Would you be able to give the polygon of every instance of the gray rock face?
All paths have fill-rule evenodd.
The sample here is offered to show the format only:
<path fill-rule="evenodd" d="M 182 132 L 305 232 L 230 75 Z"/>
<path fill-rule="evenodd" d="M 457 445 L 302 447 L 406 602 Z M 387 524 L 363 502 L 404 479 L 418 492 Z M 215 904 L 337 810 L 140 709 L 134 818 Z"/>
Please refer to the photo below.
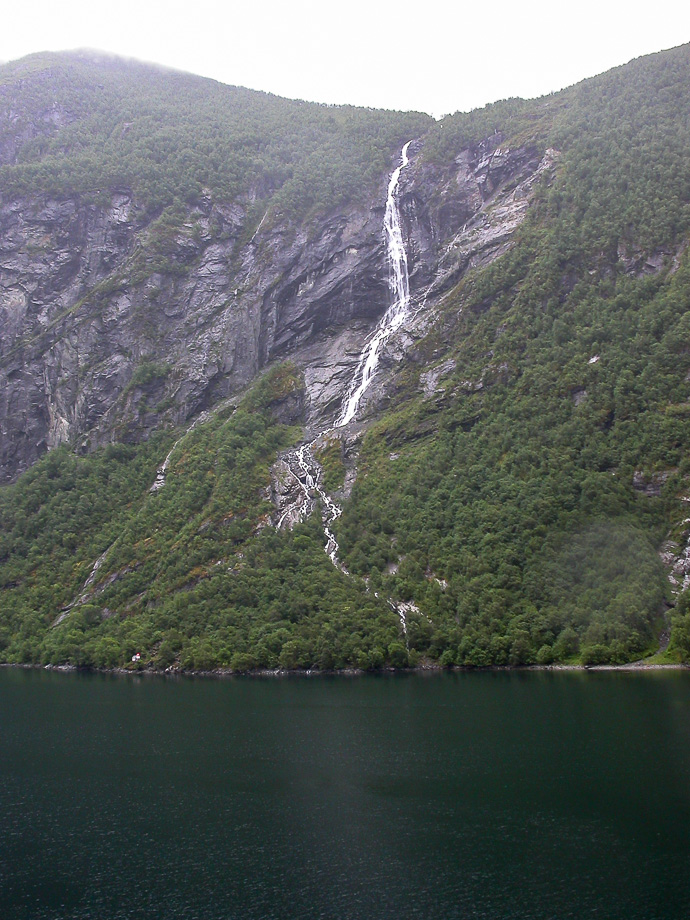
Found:
<path fill-rule="evenodd" d="M 127 189 L 113 191 L 106 205 L 72 198 L 0 200 L 0 481 L 12 480 L 46 451 L 66 441 L 85 451 L 114 440 L 140 441 L 159 425 L 181 425 L 223 398 L 245 387 L 266 365 L 289 358 L 303 367 L 307 386 L 306 420 L 314 426 L 333 416 L 345 394 L 364 342 L 389 302 L 383 220 L 387 176 L 371 200 L 343 208 L 301 227 L 282 222 L 272 213 L 252 227 L 252 200 L 226 204 L 204 197 L 171 222 L 148 214 Z M 401 179 L 401 212 L 410 265 L 412 303 L 422 324 L 437 301 L 471 266 L 484 264 L 506 251 L 517 226 L 525 216 L 535 181 L 555 160 L 529 148 L 501 149 L 498 135 L 476 149 L 460 151 L 452 168 L 444 171 L 424 163 L 420 142 L 411 145 L 411 163 Z M 403 356 L 405 336 L 389 343 L 390 361 Z"/>
<path fill-rule="evenodd" d="M 462 151 L 456 158 L 454 171 L 443 173 L 422 162 L 403 174 L 403 213 L 409 228 L 412 267 L 411 282 L 419 300 L 437 297 L 456 283 L 468 269 L 482 267 L 501 255 L 510 247 L 514 232 L 524 219 L 537 182 L 542 175 L 552 169 L 559 155 L 550 149 L 542 156 L 535 147 L 522 147 L 512 150 L 500 147 L 500 134 L 474 148 Z"/>

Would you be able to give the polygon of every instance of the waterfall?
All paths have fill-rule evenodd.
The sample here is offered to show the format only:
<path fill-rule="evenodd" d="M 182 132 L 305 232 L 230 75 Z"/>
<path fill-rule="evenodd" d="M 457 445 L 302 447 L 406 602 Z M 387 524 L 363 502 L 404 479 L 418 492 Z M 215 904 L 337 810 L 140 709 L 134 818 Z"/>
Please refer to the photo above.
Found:
<path fill-rule="evenodd" d="M 373 335 L 362 351 L 348 394 L 345 404 L 337 421 L 335 427 L 342 427 L 353 419 L 359 407 L 361 399 L 371 382 L 379 362 L 379 356 L 383 346 L 393 332 L 400 328 L 406 316 L 409 304 L 409 286 L 407 256 L 401 233 L 399 211 L 396 198 L 397 188 L 401 172 L 409 163 L 407 152 L 411 142 L 407 142 L 402 149 L 400 165 L 394 170 L 389 181 L 384 221 L 389 269 L 389 284 L 391 291 L 391 303 L 383 317 L 379 322 Z"/>
<path fill-rule="evenodd" d="M 311 489 L 315 491 L 323 503 L 324 529 L 327 539 L 325 550 L 333 563 L 337 565 L 337 555 L 339 547 L 334 535 L 330 528 L 333 523 L 342 512 L 341 508 L 331 499 L 320 485 L 319 480 L 319 473 L 320 469 L 315 462 L 311 450 L 312 444 L 301 446 L 298 452 L 298 464 L 304 475 L 305 491 L 308 496 Z M 316 472 L 316 476 L 312 475 L 312 470 Z"/>
<path fill-rule="evenodd" d="M 331 431 L 347 425 L 356 415 L 362 398 L 373 378 L 378 365 L 381 349 L 391 335 L 400 328 L 406 318 L 409 304 L 409 286 L 407 256 L 402 236 L 396 194 L 401 172 L 409 163 L 407 152 L 411 142 L 407 142 L 402 149 L 400 163 L 390 177 L 388 188 L 384 221 L 391 299 L 390 305 L 361 353 L 342 411 Z M 303 516 L 305 507 L 309 513 L 314 492 L 321 501 L 324 529 L 327 540 L 325 551 L 336 566 L 339 547 L 330 527 L 343 511 L 327 494 L 320 484 L 320 466 L 316 463 L 311 450 L 317 438 L 289 452 L 284 459 L 290 472 L 298 482 L 303 498 L 285 510 L 278 523 L 278 529 L 295 514 Z M 400 614 L 402 626 L 405 631 L 404 614 Z"/>

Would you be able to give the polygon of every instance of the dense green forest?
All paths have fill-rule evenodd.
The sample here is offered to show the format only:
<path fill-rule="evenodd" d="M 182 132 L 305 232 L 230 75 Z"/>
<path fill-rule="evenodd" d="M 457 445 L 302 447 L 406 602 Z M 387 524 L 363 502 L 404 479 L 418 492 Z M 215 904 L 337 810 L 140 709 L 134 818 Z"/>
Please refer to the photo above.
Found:
<path fill-rule="evenodd" d="M 179 202 L 194 202 L 203 193 L 225 200 L 239 199 L 252 204 L 272 205 L 277 219 L 301 218 L 368 195 L 387 172 L 391 151 L 426 130 L 433 121 L 428 115 L 316 104 L 283 99 L 269 94 L 225 85 L 191 75 L 84 52 L 69 54 L 40 54 L 0 67 L 0 101 L 11 98 L 11 117 L 0 123 L 0 150 L 9 151 L 0 161 L 0 185 L 5 196 L 39 192 L 78 194 L 94 200 L 112 188 L 131 188 L 154 214 Z"/>
<path fill-rule="evenodd" d="M 152 73 L 125 89 L 104 61 L 101 86 L 95 90 L 79 57 L 57 65 L 49 55 L 0 69 L 0 92 L 23 85 L 21 75 L 33 69 L 45 75 L 18 97 L 28 113 L 40 94 L 69 70 L 68 124 L 35 135 L 0 172 L 0 182 L 8 190 L 76 188 L 83 195 L 117 183 L 134 185 L 153 207 L 199 194 L 203 185 L 231 198 L 252 189 L 295 216 L 356 198 L 385 174 L 396 143 L 424 132 L 423 158 L 445 168 L 463 148 L 499 134 L 504 144 L 529 143 L 558 151 L 557 171 L 543 180 L 515 246 L 488 267 L 469 272 L 441 303 L 436 322 L 395 370 L 385 411 L 371 417 L 359 452 L 355 488 L 335 526 L 347 575 L 328 560 L 318 514 L 286 534 L 270 526 L 269 471 L 279 451 L 303 440 L 302 426 L 279 421 L 276 403 L 304 387 L 299 370 L 288 363 L 269 371 L 249 392 L 189 432 L 161 432 L 140 447 L 117 445 L 80 457 L 63 445 L 0 493 L 0 658 L 12 662 L 195 669 L 398 667 L 426 663 L 466 666 L 625 662 L 655 653 L 668 618 L 673 626 L 669 651 L 654 660 L 682 661 L 690 657 L 690 598 L 674 596 L 658 552 L 666 539 L 687 542 L 686 497 L 690 480 L 690 46 L 631 63 L 540 101 L 511 100 L 431 124 L 426 117 L 309 105 L 217 85 L 210 94 L 186 75 Z M 344 474 L 337 440 L 322 451 L 327 488 L 340 488 Z M 439 390 L 424 397 L 419 376 L 434 364 L 446 368 Z M 133 92 L 150 107 L 150 119 L 125 130 Z M 149 492 L 158 468 L 178 437 L 163 490 Z M 179 107 L 179 125 L 158 118 L 161 105 Z M 406 635 L 390 601 L 409 603 Z M 99 556 L 104 559 L 90 588 L 84 586 Z"/>
<path fill-rule="evenodd" d="M 157 467 L 170 447 L 170 438 L 156 439 L 140 449 L 113 447 L 87 457 L 77 457 L 64 448 L 51 453 L 4 493 L 0 520 L 3 600 L 0 654 L 12 661 L 66 662 L 103 667 L 122 665 L 138 653 L 161 668 L 177 662 L 182 668 L 205 669 L 221 666 L 242 670 L 255 667 L 377 667 L 389 661 L 408 662 L 390 606 L 367 591 L 364 582 L 337 571 L 323 551 L 323 532 L 316 517 L 285 535 L 267 527 L 269 466 L 277 451 L 301 438 L 301 430 L 276 423 L 270 405 L 302 385 L 298 374 L 287 365 L 265 375 L 239 406 L 220 409 L 210 421 L 187 434 L 174 452 L 164 489 L 149 493 Z M 95 560 L 106 552 L 95 593 L 81 591 Z M 51 628 L 59 613 L 77 598 L 81 599 L 58 626 Z"/>

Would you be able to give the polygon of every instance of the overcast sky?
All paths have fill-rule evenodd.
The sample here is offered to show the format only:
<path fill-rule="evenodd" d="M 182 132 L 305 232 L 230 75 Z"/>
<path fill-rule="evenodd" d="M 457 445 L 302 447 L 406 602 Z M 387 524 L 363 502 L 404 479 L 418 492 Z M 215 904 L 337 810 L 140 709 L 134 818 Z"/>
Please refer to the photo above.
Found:
<path fill-rule="evenodd" d="M 234 84 L 307 100 L 430 112 L 436 116 L 476 107 L 509 96 L 532 97 L 548 93 L 637 57 L 690 41 L 690 4 L 681 0 L 660 0 L 642 4 L 635 0 L 581 0 L 568 3 L 540 0 L 419 0 L 408 4 L 361 0 L 330 4 L 327 0 L 254 0 L 166 0 L 121 0 L 109 3 L 87 0 L 8 0 L 0 33 L 0 61 L 12 60 L 33 52 L 88 47 L 167 65 Z"/>

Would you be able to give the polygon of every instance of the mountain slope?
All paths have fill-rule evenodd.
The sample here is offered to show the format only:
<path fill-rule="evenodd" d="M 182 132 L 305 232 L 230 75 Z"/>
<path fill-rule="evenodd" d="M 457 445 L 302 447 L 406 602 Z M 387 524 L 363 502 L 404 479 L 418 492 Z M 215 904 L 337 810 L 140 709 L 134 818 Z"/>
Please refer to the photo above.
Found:
<path fill-rule="evenodd" d="M 247 384 L 265 366 L 338 311 L 338 322 L 375 315 L 387 298 L 378 218 L 371 211 L 391 158 L 407 138 L 429 127 L 429 116 L 323 106 L 290 101 L 152 67 L 81 54 L 40 55 L 0 68 L 0 280 L 3 290 L 0 353 L 0 413 L 7 422 L 0 436 L 0 468 L 6 481 L 64 440 L 94 446 L 116 440 L 137 441 L 162 424 L 180 424 L 214 401 Z M 300 292 L 300 285 L 316 275 L 324 278 L 315 293 Z M 357 292 L 342 304 L 340 291 L 345 286 Z"/>
<path fill-rule="evenodd" d="M 86 159 L 78 150 L 75 186 L 68 188 L 50 150 L 72 151 L 50 118 L 16 133 L 4 128 L 8 186 L 2 200 L 4 341 L 6 469 L 11 474 L 64 441 L 2 494 L 3 612 L 0 646 L 6 659 L 115 666 L 138 654 L 159 667 L 373 667 L 430 661 L 466 665 L 625 661 L 656 650 L 675 591 L 686 588 L 690 345 L 690 271 L 686 249 L 690 227 L 690 48 L 684 47 L 637 61 L 543 100 L 506 102 L 432 125 L 422 117 L 348 111 L 340 142 L 318 146 L 323 186 L 301 206 L 288 204 L 298 169 L 250 215 L 259 163 L 233 186 L 207 148 L 199 151 L 210 186 L 200 192 L 173 156 L 150 182 L 127 158 L 116 181 L 108 154 L 97 184 L 109 204 L 88 200 Z M 388 303 L 382 224 L 385 185 L 400 144 L 412 137 L 410 165 L 400 177 L 399 205 L 410 270 L 411 310 L 406 327 L 389 342 L 358 421 L 319 440 L 326 485 L 344 506 L 335 528 L 348 576 L 327 559 L 317 514 L 288 533 L 274 530 L 286 502 L 276 457 L 301 440 L 305 421 L 312 435 L 328 429 L 346 394 L 363 342 Z M 670 655 L 690 654 L 685 594 L 676 608 Z M 60 278 L 60 251 L 83 260 L 58 289 L 41 280 Z M 355 147 L 355 182 L 328 186 Z M 305 142 L 335 110 L 313 106 Z M 270 157 L 289 146 L 269 119 Z M 131 443 L 75 457 L 66 444 L 85 450 L 124 438 Z M 33 428 L 16 421 L 20 406 L 35 407 Z M 42 175 L 44 195 L 29 195 L 29 177 Z M 167 454 L 162 489 L 149 491 Z M 304 106 L 268 99 L 282 114 Z M 80 78 L 90 87 L 90 63 L 80 61 Z M 83 233 L 70 236 L 68 227 L 83 214 Z M 86 290 L 88 266 L 96 266 L 97 284 Z M 12 70 L 3 91 L 17 93 Z M 145 76 L 166 85 L 170 74 Z"/>

